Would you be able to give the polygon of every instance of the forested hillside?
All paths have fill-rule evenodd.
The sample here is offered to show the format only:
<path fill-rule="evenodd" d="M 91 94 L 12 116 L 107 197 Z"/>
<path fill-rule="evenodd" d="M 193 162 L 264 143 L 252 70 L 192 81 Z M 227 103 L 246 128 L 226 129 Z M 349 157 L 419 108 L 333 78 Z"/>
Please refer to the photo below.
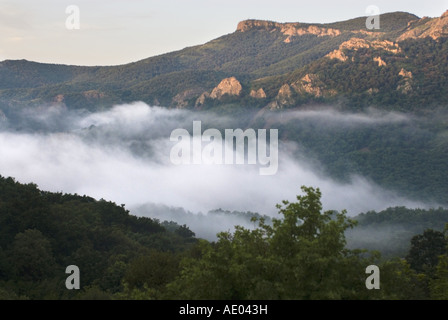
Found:
<path fill-rule="evenodd" d="M 355 219 L 349 219 L 344 212 L 322 211 L 320 189 L 303 187 L 296 203 L 284 201 L 278 206 L 279 216 L 268 223 L 259 216 L 253 216 L 259 227 L 252 229 L 237 227 L 235 232 L 221 232 L 216 243 L 196 239 L 187 226 L 132 216 L 124 207 L 104 200 L 96 200 L 89 197 L 40 191 L 34 184 L 23 185 L 10 178 L 0 178 L 0 299 L 7 299 L 421 299 L 446 299 L 448 290 L 446 274 L 448 270 L 447 239 L 441 231 L 430 229 L 413 237 L 405 260 L 395 255 L 383 260 L 378 252 L 346 248 L 345 231 L 357 228 Z M 410 211 L 402 208 L 389 210 L 378 214 L 372 212 L 358 216 L 360 226 L 391 226 L 397 223 L 413 226 L 420 221 L 431 221 L 428 227 L 440 227 L 440 222 L 447 218 L 447 211 Z M 376 263 L 381 271 L 381 290 L 367 290 L 365 284 L 366 277 L 365 268 Z M 67 265 L 78 265 L 81 276 L 81 289 L 69 291 L 65 286 Z M 432 218 L 436 215 L 440 218 L 438 223 Z"/>
<path fill-rule="evenodd" d="M 151 274 L 146 275 L 151 279 L 152 289 L 171 280 L 178 271 L 178 263 L 183 253 L 197 241 L 191 231 L 185 226 L 174 225 L 167 229 L 158 221 L 147 218 L 130 215 L 124 207 L 105 200 L 96 200 L 90 197 L 40 191 L 35 184 L 20 184 L 13 179 L 0 177 L 0 299 L 18 298 L 37 299 L 69 299 L 97 293 L 107 292 L 109 296 L 124 292 L 123 281 L 133 285 L 132 277 L 137 276 L 129 270 L 137 269 L 134 273 L 146 272 L 137 268 L 142 261 L 152 264 Z M 77 265 L 82 271 L 82 292 L 71 292 L 65 288 L 65 268 L 70 265 Z"/>
<path fill-rule="evenodd" d="M 87 67 L 45 64 L 27 61 L 4 61 L 0 63 L 0 105 L 4 111 L 10 108 L 48 104 L 61 104 L 70 108 L 103 109 L 119 103 L 143 101 L 151 105 L 182 108 L 201 109 L 236 102 L 241 108 L 248 107 L 275 109 L 292 108 L 310 104 L 326 102 L 353 109 L 362 109 L 372 104 L 381 108 L 407 110 L 424 109 L 447 104 L 446 58 L 447 54 L 446 27 L 448 23 L 448 15 L 444 14 L 439 18 L 419 18 L 412 14 L 401 12 L 381 14 L 381 26 L 379 30 L 368 30 L 365 25 L 366 17 L 362 17 L 330 24 L 282 23 L 267 21 L 249 20 L 240 22 L 236 31 L 201 45 L 123 65 L 102 67 Z M 239 93 L 213 97 L 213 89 L 219 87 L 221 81 L 233 76 L 243 88 Z"/>

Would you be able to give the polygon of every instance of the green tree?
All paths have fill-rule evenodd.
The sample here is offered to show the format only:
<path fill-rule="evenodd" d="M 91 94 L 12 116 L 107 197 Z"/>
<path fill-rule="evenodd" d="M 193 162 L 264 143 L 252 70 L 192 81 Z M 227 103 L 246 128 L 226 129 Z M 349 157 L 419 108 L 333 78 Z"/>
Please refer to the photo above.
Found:
<path fill-rule="evenodd" d="M 431 282 L 430 286 L 431 290 L 431 297 L 434 299 L 444 300 L 448 300 L 448 255 L 444 255 L 439 258 L 439 262 L 436 269 L 435 278 Z"/>
<path fill-rule="evenodd" d="M 55 271 L 55 264 L 50 243 L 48 239 L 38 230 L 33 229 L 29 229 L 16 235 L 12 246 L 11 259 L 11 263 L 15 272 L 16 279 L 25 280 L 40 280 L 52 276 Z"/>
<path fill-rule="evenodd" d="M 407 256 L 406 259 L 409 263 L 411 268 L 420 273 L 424 273 L 431 277 L 434 275 L 436 267 L 438 263 L 439 256 L 446 253 L 447 242 L 443 233 L 432 229 L 428 229 L 422 234 L 414 236 L 411 240 L 411 247 Z"/>
<path fill-rule="evenodd" d="M 105 292 L 100 288 L 96 286 L 91 286 L 84 288 L 81 293 L 80 293 L 75 297 L 79 300 L 110 300 L 112 299 L 112 295 L 108 294 L 110 293 Z"/>
<path fill-rule="evenodd" d="M 16 294 L 16 293 L 0 287 L 0 300 L 27 300 L 29 299 L 25 296 L 20 296 Z"/>
<path fill-rule="evenodd" d="M 418 273 L 413 269 L 412 269 L 407 261 L 402 259 L 392 259 L 384 262 L 380 265 L 381 275 L 381 289 L 377 298 L 389 300 L 424 300 L 429 298 L 428 277 L 424 274 Z"/>
<path fill-rule="evenodd" d="M 135 292 L 135 289 L 147 292 L 150 288 L 153 293 L 153 297 L 163 291 L 166 284 L 170 282 L 175 278 L 179 271 L 179 259 L 175 254 L 168 252 L 160 252 L 152 249 L 147 255 L 141 256 L 131 261 L 124 276 L 123 280 L 125 287 L 131 291 L 129 292 Z"/>
<path fill-rule="evenodd" d="M 448 299 L 448 254 L 440 255 L 438 264 L 436 268 L 435 275 L 434 279 L 431 280 L 430 286 L 431 292 L 431 296 L 433 299 L 446 300 Z M 448 232 L 448 224 L 447 222 L 444 232 Z M 448 250 L 448 243 L 447 245 L 447 252 Z"/>
<path fill-rule="evenodd" d="M 257 229 L 249 230 L 237 225 L 234 233 L 219 233 L 217 243 L 198 242 L 195 256 L 183 260 L 180 276 L 168 286 L 172 297 L 191 299 L 327 299 L 360 298 L 359 292 L 363 286 L 365 291 L 365 268 L 373 260 L 365 258 L 358 252 L 345 250 L 345 230 L 354 226 L 355 222 L 347 218 L 344 211 L 340 213 L 333 211 L 322 212 L 320 189 L 302 187 L 303 195 L 297 196 L 297 202 L 292 203 L 285 201 L 278 208 L 284 219 L 273 219 L 273 225 L 267 225 L 262 218 Z"/>

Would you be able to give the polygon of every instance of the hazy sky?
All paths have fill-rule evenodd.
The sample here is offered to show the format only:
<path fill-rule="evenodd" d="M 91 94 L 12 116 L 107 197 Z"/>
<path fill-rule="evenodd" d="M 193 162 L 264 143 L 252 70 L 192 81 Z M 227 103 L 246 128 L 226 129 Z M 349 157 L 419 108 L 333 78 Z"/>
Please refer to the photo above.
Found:
<path fill-rule="evenodd" d="M 308 1 L 276 0 L 228 0 L 224 1 L 208 0 L 113 0 L 106 1 L 96 0 L 43 0 L 39 1 L 23 0 L 0 0 L 0 61 L 7 59 L 24 59 L 42 62 L 85 65 L 111 65 L 127 63 L 189 46 L 201 44 L 225 34 L 232 33 L 239 21 L 250 18 L 272 20 L 282 22 L 314 22 L 321 23 L 339 21 L 366 15 L 366 8 L 371 5 L 377 6 L 382 13 L 397 11 L 406 11 L 417 15 L 434 17 L 439 16 L 448 9 L 448 0 L 433 0 L 429 1 L 399 0 L 395 1 L 385 0 Z M 66 20 L 71 15 L 66 13 L 66 8 L 71 5 L 76 5 L 80 12 L 80 30 L 70 30 L 66 29 Z"/>

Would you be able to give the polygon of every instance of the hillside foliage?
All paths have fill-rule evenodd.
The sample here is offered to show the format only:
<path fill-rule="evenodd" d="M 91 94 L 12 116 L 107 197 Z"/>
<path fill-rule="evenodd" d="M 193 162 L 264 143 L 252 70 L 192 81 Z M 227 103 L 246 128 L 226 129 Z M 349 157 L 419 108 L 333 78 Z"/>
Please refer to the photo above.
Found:
<path fill-rule="evenodd" d="M 379 252 L 347 248 L 345 232 L 356 227 L 357 221 L 347 217 L 345 212 L 322 211 L 320 190 L 305 186 L 295 202 L 284 201 L 277 206 L 280 217 L 267 224 L 261 216 L 254 216 L 254 221 L 258 221 L 258 227 L 251 229 L 237 226 L 234 232 L 221 232 L 216 242 L 197 239 L 187 226 L 132 216 L 124 207 L 113 203 L 84 196 L 45 192 L 40 190 L 33 184 L 20 184 L 13 179 L 1 177 L 0 182 L 0 299 L 84 299 L 118 300 L 165 299 L 236 299 L 240 300 L 265 299 L 446 299 L 447 239 L 443 232 L 429 229 L 422 234 L 413 236 L 406 260 L 397 256 L 382 260 Z M 394 223 L 402 215 L 403 209 L 376 214 L 368 213 L 359 217 L 359 223 L 378 221 Z M 381 271 L 381 290 L 366 289 L 366 267 L 373 264 L 378 265 Z M 67 265 L 78 265 L 81 276 L 81 289 L 69 291 L 65 286 Z M 414 216 L 425 216 L 425 212 L 419 210 Z M 422 219 L 410 218 L 411 224 Z"/>

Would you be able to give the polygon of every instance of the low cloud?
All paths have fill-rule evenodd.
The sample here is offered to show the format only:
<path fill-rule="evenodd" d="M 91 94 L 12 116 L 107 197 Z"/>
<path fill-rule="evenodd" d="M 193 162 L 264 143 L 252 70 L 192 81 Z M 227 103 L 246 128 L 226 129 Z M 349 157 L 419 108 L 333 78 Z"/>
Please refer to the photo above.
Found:
<path fill-rule="evenodd" d="M 43 190 L 82 194 L 123 204 L 143 215 L 142 206 L 149 203 L 173 207 L 180 207 L 195 213 L 206 213 L 210 210 L 221 208 L 227 210 L 250 211 L 277 217 L 275 205 L 283 200 L 294 201 L 302 185 L 321 188 L 324 209 L 347 210 L 350 216 L 370 210 L 381 210 L 391 206 L 424 207 L 428 205 L 409 200 L 382 188 L 360 176 L 353 176 L 350 182 L 343 184 L 321 174 L 315 165 L 297 158 L 298 146 L 291 142 L 280 142 L 278 173 L 271 176 L 260 176 L 257 165 L 175 165 L 170 162 L 170 150 L 173 145 L 169 138 L 171 131 L 177 128 L 184 128 L 191 132 L 193 120 L 199 117 L 208 127 L 229 128 L 236 129 L 242 125 L 241 119 L 235 120 L 210 114 L 205 114 L 147 106 L 143 103 L 122 105 L 105 112 L 93 113 L 68 111 L 62 108 L 39 110 L 25 110 L 10 117 L 0 133 L 0 175 L 14 177 L 22 183 L 34 182 Z M 385 121 L 407 121 L 405 117 L 398 114 L 373 115 L 350 115 L 350 121 L 369 123 Z M 319 117 L 341 122 L 343 117 L 337 112 L 325 111 L 321 113 L 291 113 L 298 117 Z"/>
<path fill-rule="evenodd" d="M 412 117 L 409 115 L 397 112 L 388 112 L 372 108 L 367 109 L 367 111 L 362 113 L 357 113 L 343 112 L 333 109 L 335 108 L 322 107 L 322 108 L 310 110 L 298 110 L 287 111 L 270 117 L 277 122 L 282 122 L 289 121 L 293 119 L 314 121 L 319 124 L 323 124 L 333 126 L 349 126 L 372 125 L 396 123 L 403 123 L 411 121 Z"/>

